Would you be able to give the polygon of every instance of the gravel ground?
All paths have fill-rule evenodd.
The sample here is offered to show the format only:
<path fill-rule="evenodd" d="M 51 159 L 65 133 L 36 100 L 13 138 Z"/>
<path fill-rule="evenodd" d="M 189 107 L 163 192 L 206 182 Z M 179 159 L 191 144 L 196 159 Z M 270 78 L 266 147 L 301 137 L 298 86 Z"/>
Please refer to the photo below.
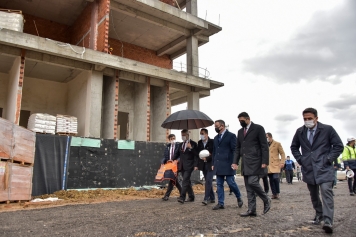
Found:
<path fill-rule="evenodd" d="M 242 192 L 245 205 L 241 208 L 237 208 L 236 198 L 226 192 L 225 201 L 226 199 L 225 209 L 215 211 L 211 209 L 214 203 L 204 207 L 201 203 L 203 198 L 202 194 L 197 195 L 194 203 L 181 204 L 176 201 L 176 197 L 172 197 L 166 203 L 159 198 L 127 201 L 118 201 L 101 203 L 68 205 L 45 208 L 0 212 L 0 218 L 2 223 L 0 229 L 0 236 L 322 236 L 326 235 L 320 226 L 311 225 L 310 221 L 314 218 L 314 212 L 305 183 L 296 181 L 293 185 L 281 184 L 281 200 L 272 200 L 272 209 L 265 215 L 261 215 L 263 207 L 262 201 L 258 198 L 257 209 L 258 217 L 241 218 L 238 214 L 247 210 L 247 200 L 242 178 L 238 177 L 237 182 Z M 356 236 L 355 212 L 356 196 L 352 197 L 349 195 L 346 181 L 338 182 L 338 188 L 334 189 L 335 201 L 334 236 Z"/>

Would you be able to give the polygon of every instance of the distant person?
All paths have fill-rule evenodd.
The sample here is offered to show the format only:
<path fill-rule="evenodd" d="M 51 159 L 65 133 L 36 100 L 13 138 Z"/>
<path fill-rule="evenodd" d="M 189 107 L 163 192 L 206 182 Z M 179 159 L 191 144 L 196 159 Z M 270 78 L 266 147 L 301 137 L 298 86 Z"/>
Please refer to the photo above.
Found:
<path fill-rule="evenodd" d="M 301 176 L 301 167 L 298 163 L 296 169 L 298 182 L 302 181 Z"/>
<path fill-rule="evenodd" d="M 175 155 L 178 151 L 179 147 L 179 143 L 176 143 L 176 138 L 174 134 L 170 134 L 168 137 L 169 142 L 166 147 L 164 151 L 164 157 L 161 162 L 161 164 L 166 164 L 169 160 L 173 160 L 175 159 Z M 180 194 L 181 192 L 181 186 L 177 178 L 174 180 L 170 180 L 168 185 L 167 190 L 163 198 L 161 198 L 165 201 L 169 200 L 169 197 L 172 191 L 174 186 L 176 186 L 179 191 Z"/>
<path fill-rule="evenodd" d="M 291 161 L 289 156 L 287 156 L 287 159 L 286 159 L 284 167 L 285 167 L 285 171 L 286 179 L 288 184 L 293 184 L 293 179 L 294 175 L 295 165 L 293 161 L 292 160 Z"/>
<path fill-rule="evenodd" d="M 202 202 L 205 206 L 209 203 L 215 203 L 215 196 L 212 184 L 213 180 L 212 159 L 214 140 L 209 138 L 208 134 L 208 130 L 204 128 L 200 130 L 200 136 L 201 140 L 198 141 L 198 154 L 203 150 L 208 150 L 210 154 L 208 157 L 201 159 L 198 160 L 198 169 L 202 171 L 204 176 L 205 184 L 205 192 L 204 199 Z"/>
<path fill-rule="evenodd" d="M 280 169 L 280 183 L 283 183 L 283 177 L 284 169 L 284 165 L 283 163 L 283 168 Z"/>
<path fill-rule="evenodd" d="M 193 141 L 189 138 L 189 132 L 186 128 L 181 131 L 182 141 L 183 141 L 180 145 L 178 150 L 175 156 L 175 159 L 180 159 L 179 166 L 179 170 L 181 171 L 183 179 L 182 184 L 182 189 L 179 197 L 177 201 L 183 204 L 186 200 L 186 195 L 188 192 L 188 197 L 187 202 L 194 202 L 195 198 L 190 178 L 193 171 L 198 169 L 197 165 L 198 165 L 197 143 Z"/>
<path fill-rule="evenodd" d="M 259 182 L 259 176 L 264 175 L 268 172 L 267 168 L 269 160 L 269 150 L 264 128 L 260 125 L 252 123 L 249 116 L 246 112 L 243 112 L 238 115 L 238 119 L 242 127 L 238 132 L 235 154 L 234 157 L 233 167 L 236 171 L 241 158 L 241 173 L 244 177 L 245 187 L 247 192 L 248 202 L 248 209 L 246 213 L 241 213 L 240 216 L 245 217 L 256 216 L 256 194 L 263 200 L 264 204 L 263 214 L 266 214 L 270 210 L 271 200 L 263 190 Z"/>
<path fill-rule="evenodd" d="M 266 136 L 269 147 L 269 156 L 268 175 L 271 189 L 272 193 L 272 199 L 279 199 L 280 197 L 280 188 L 279 179 L 280 169 L 284 167 L 285 157 L 285 153 L 281 144 L 273 139 L 273 137 L 271 133 L 266 133 Z"/>
<path fill-rule="evenodd" d="M 344 148 L 342 155 L 342 159 L 346 170 L 352 170 L 356 176 L 356 155 L 355 142 L 355 138 L 352 137 L 347 139 L 347 143 Z M 354 196 L 356 192 L 356 186 L 355 177 L 353 178 L 347 178 L 349 190 L 351 196 Z M 352 183 L 353 179 L 355 181 Z"/>
<path fill-rule="evenodd" d="M 236 171 L 232 167 L 234 153 L 236 145 L 236 135 L 226 130 L 225 126 L 225 122 L 222 120 L 216 120 L 215 123 L 215 130 L 218 134 L 214 138 L 213 160 L 212 164 L 213 166 L 213 170 L 216 175 L 218 201 L 217 205 L 213 207 L 213 211 L 214 210 L 224 209 L 224 201 L 225 197 L 224 190 L 224 178 L 228 185 L 237 198 L 238 207 L 242 207 L 243 203 L 240 191 L 235 181 L 235 177 Z"/>
<path fill-rule="evenodd" d="M 343 150 L 343 145 L 340 138 L 332 126 L 318 122 L 318 117 L 317 110 L 313 108 L 307 108 L 302 112 L 304 121 L 304 126 L 298 128 L 292 140 L 291 149 L 292 153 L 296 160 L 302 167 L 303 181 L 306 183 L 310 193 L 312 203 L 316 213 L 313 223 L 319 225 L 323 219 L 324 221 L 323 230 L 327 233 L 332 233 L 333 229 L 334 205 L 332 185 L 334 178 L 334 174 L 333 161 L 340 155 Z"/>

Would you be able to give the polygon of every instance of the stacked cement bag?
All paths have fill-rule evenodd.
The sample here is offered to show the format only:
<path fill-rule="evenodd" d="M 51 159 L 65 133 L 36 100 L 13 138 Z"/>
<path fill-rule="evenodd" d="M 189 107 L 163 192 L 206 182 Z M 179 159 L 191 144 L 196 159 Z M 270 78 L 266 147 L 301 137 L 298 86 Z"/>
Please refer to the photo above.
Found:
<path fill-rule="evenodd" d="M 24 19 L 22 14 L 10 12 L 0 11 L 0 28 L 3 28 L 20 32 L 23 32 Z"/>
<path fill-rule="evenodd" d="M 77 134 L 77 129 L 78 125 L 77 118 L 73 116 L 66 115 L 62 115 L 58 114 L 57 116 L 56 131 L 57 133 L 72 134 Z"/>
<path fill-rule="evenodd" d="M 31 115 L 28 121 L 28 129 L 34 132 L 45 133 L 51 134 L 55 134 L 56 128 L 56 117 L 48 114 L 36 113 Z"/>

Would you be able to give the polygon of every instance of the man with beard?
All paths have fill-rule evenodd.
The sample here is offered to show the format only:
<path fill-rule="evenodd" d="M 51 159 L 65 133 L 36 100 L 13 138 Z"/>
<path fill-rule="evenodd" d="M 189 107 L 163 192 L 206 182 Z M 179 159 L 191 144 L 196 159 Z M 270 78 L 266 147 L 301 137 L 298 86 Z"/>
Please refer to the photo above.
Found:
<path fill-rule="evenodd" d="M 238 119 L 242 128 L 238 131 L 238 135 L 233 165 L 233 167 L 236 171 L 241 158 L 241 174 L 243 175 L 248 199 L 248 209 L 246 213 L 241 213 L 240 216 L 245 217 L 252 216 L 256 216 L 256 194 L 264 201 L 264 207 L 263 214 L 266 214 L 270 210 L 271 202 L 264 190 L 262 188 L 259 182 L 259 177 L 267 174 L 267 166 L 269 163 L 269 151 L 264 128 L 260 125 L 252 123 L 249 116 L 246 112 L 243 112 L 238 115 Z"/>

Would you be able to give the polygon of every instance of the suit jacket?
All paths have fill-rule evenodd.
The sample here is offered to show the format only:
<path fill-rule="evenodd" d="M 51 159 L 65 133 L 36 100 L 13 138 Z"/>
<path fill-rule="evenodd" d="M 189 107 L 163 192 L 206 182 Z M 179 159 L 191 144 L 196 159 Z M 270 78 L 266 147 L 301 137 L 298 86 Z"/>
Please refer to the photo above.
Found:
<path fill-rule="evenodd" d="M 273 140 L 269 147 L 269 158 L 268 173 L 280 173 L 280 165 L 284 165 L 285 161 L 285 153 L 282 146 L 280 145 L 282 144 L 278 142 Z"/>
<path fill-rule="evenodd" d="M 242 128 L 238 131 L 238 135 L 234 159 L 234 164 L 239 164 L 240 159 L 242 160 L 241 165 L 241 171 L 242 175 L 267 175 L 267 168 L 261 168 L 262 164 L 269 165 L 269 149 L 264 128 L 261 125 L 255 124 L 251 122 L 251 124 L 245 136 L 244 135 L 244 128 Z"/>
<path fill-rule="evenodd" d="M 175 159 L 181 158 L 180 159 L 178 166 L 178 169 L 187 171 L 188 170 L 193 170 L 198 164 L 198 160 L 197 143 L 191 140 L 190 139 L 190 143 L 192 147 L 191 149 L 186 148 L 184 152 L 183 149 L 184 142 L 181 143 L 177 152 L 175 155 Z"/>
<path fill-rule="evenodd" d="M 232 165 L 236 143 L 236 135 L 226 130 L 220 142 L 218 140 L 218 135 L 214 136 L 214 140 L 213 157 L 212 164 L 214 167 L 214 173 L 217 175 L 235 175 L 236 171 L 232 169 Z"/>
<path fill-rule="evenodd" d="M 295 159 L 302 167 L 303 181 L 309 184 L 321 184 L 327 182 L 332 182 L 334 179 L 334 172 L 333 163 L 343 151 L 343 145 L 340 138 L 332 126 L 318 122 L 313 140 L 313 144 L 311 145 L 307 137 L 307 128 L 304 126 L 298 128 L 293 138 L 291 146 L 291 151 Z"/>
<path fill-rule="evenodd" d="M 161 164 L 165 164 L 170 158 L 171 147 L 172 145 L 170 142 L 166 147 L 164 151 L 164 157 L 161 161 Z M 174 146 L 174 154 L 172 158 L 173 160 L 175 157 L 175 155 L 179 149 L 179 147 L 180 143 L 175 143 Z"/>
<path fill-rule="evenodd" d="M 201 151 L 205 149 L 209 151 L 211 155 L 210 156 L 206 158 L 206 162 L 199 158 L 198 161 L 198 169 L 203 171 L 206 166 L 207 168 L 207 169 L 211 171 L 212 161 L 213 148 L 214 144 L 214 140 L 209 138 L 206 145 L 204 149 L 204 145 L 201 139 L 200 141 L 199 139 L 198 144 L 198 148 L 197 150 L 199 155 L 200 151 Z"/>

